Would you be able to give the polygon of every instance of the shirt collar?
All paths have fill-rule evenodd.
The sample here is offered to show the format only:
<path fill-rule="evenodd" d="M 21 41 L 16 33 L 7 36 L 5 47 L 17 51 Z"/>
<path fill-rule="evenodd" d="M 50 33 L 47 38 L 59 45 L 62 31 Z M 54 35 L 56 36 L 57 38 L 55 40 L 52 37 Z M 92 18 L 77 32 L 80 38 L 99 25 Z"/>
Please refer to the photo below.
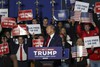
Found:
<path fill-rule="evenodd" d="M 50 38 L 53 38 L 54 34 L 54 33 L 50 35 Z"/>
<path fill-rule="evenodd" d="M 23 46 L 23 44 L 19 44 L 19 46 Z"/>

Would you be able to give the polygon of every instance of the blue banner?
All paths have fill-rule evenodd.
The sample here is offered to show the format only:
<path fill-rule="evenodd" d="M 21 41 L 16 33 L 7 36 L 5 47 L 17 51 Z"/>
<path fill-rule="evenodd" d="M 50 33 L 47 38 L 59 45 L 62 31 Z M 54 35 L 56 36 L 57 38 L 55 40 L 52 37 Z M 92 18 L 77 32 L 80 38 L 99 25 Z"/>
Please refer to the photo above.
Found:
<path fill-rule="evenodd" d="M 38 47 L 32 48 L 34 47 L 29 47 L 28 50 L 28 58 L 29 60 L 36 59 L 34 60 L 38 59 L 40 60 L 49 59 L 62 59 L 62 47 Z"/>
<path fill-rule="evenodd" d="M 65 49 L 64 50 L 64 58 L 68 59 L 69 57 L 69 49 L 67 48 Z"/>
<path fill-rule="evenodd" d="M 54 19 L 58 21 L 64 21 L 68 19 L 69 15 L 69 11 L 67 10 L 55 10 L 54 14 L 55 18 Z"/>

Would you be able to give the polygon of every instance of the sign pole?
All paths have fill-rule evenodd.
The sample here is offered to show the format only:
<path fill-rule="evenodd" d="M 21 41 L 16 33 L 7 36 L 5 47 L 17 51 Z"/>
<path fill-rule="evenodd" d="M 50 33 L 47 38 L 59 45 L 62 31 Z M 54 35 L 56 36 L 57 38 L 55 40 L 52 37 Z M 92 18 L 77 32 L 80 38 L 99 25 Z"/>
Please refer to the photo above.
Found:
<path fill-rule="evenodd" d="M 52 7 L 52 23 L 55 24 L 56 24 L 54 17 L 54 16 L 55 4 L 56 3 L 55 0 L 51 0 L 50 3 Z"/>
<path fill-rule="evenodd" d="M 39 20 L 39 0 L 35 0 L 37 1 L 34 3 L 36 6 L 36 19 L 39 21 L 37 22 L 41 22 Z"/>
<path fill-rule="evenodd" d="M 4 0 L 1 0 L 0 3 L 2 5 L 1 9 L 2 8 L 3 10 L 5 2 Z"/>
<path fill-rule="evenodd" d="M 21 8 L 21 4 L 22 4 L 20 0 L 17 2 L 16 3 L 18 6 L 18 12 Z"/>

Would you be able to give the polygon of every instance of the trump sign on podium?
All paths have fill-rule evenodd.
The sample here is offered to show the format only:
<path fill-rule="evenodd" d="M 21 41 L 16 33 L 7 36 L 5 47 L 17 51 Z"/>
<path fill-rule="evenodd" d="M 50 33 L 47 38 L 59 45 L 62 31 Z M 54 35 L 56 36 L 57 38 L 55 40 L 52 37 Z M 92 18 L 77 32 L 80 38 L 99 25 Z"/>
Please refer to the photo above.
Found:
<path fill-rule="evenodd" d="M 46 48 L 48 47 L 44 47 L 40 48 L 42 47 L 38 47 L 32 48 L 34 47 L 29 47 L 28 50 L 28 58 L 29 60 L 33 59 L 37 60 L 38 59 L 42 60 L 43 59 L 61 59 L 62 57 L 62 47 L 50 47 Z"/>
<path fill-rule="evenodd" d="M 85 48 L 91 48 L 92 46 L 95 47 L 100 47 L 100 45 L 99 36 L 93 36 L 89 37 L 84 37 L 84 42 Z"/>

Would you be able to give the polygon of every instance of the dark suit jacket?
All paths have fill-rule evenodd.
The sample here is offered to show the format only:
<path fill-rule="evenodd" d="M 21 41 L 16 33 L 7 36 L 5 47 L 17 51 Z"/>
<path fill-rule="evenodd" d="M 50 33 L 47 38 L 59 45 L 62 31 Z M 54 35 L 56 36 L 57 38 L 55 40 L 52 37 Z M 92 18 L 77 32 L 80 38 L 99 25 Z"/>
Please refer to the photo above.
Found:
<path fill-rule="evenodd" d="M 19 44 L 14 44 L 16 43 L 12 40 L 14 39 L 10 39 L 10 43 L 8 44 L 12 45 L 11 48 L 12 48 L 11 51 L 12 54 L 16 54 L 18 50 L 19 46 Z M 25 45 L 23 47 L 25 51 L 26 54 L 28 54 L 28 47 L 31 47 L 32 43 L 31 39 L 27 39 L 27 44 L 24 43 L 23 45 Z"/>
<path fill-rule="evenodd" d="M 54 34 L 54 35 L 50 42 L 49 47 L 62 47 L 62 40 L 60 36 L 56 34 Z M 47 40 L 47 36 L 46 39 L 44 41 L 44 47 L 46 47 L 45 44 Z"/>

